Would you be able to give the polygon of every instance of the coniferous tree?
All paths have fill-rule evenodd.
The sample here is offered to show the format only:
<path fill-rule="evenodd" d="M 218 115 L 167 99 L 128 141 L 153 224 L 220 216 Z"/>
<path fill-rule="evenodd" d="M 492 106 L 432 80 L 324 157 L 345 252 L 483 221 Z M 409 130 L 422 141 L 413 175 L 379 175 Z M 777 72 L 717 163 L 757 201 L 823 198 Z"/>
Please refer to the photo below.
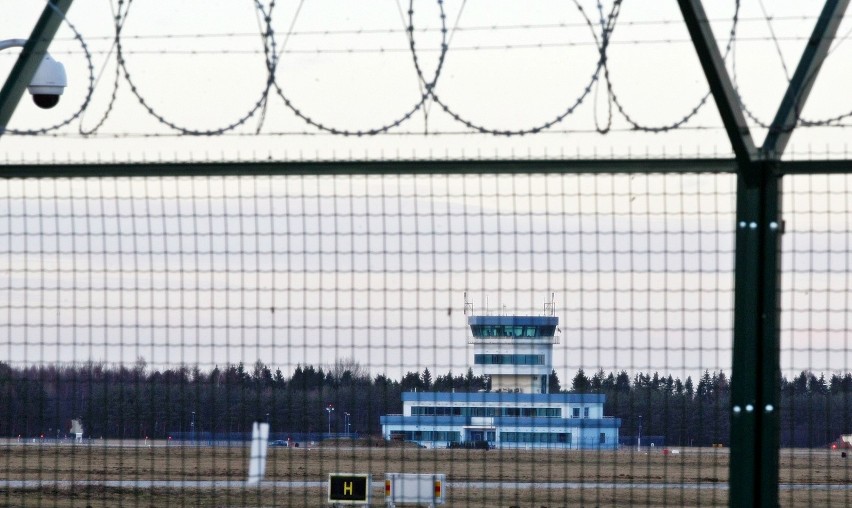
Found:
<path fill-rule="evenodd" d="M 559 378 L 555 370 L 552 370 L 548 380 L 548 392 L 552 394 L 561 393 L 561 386 Z"/>
<path fill-rule="evenodd" d="M 581 367 L 578 371 L 572 381 L 572 386 L 571 391 L 574 393 L 584 393 L 589 391 L 590 387 L 590 382 L 589 378 L 585 375 L 584 371 Z"/>
<path fill-rule="evenodd" d="M 82 419 L 88 437 L 163 438 L 188 434 L 192 428 L 199 435 L 249 432 L 252 422 L 266 418 L 268 412 L 273 433 L 316 432 L 325 430 L 326 404 L 333 403 L 340 416 L 344 411 L 351 414 L 351 431 L 380 433 L 379 416 L 402 412 L 401 391 L 424 390 L 428 379 L 431 389 L 443 391 L 476 391 L 488 388 L 489 378 L 474 375 L 471 368 L 464 375 L 442 374 L 432 381 L 429 369 L 407 373 L 400 382 L 378 373 L 374 378 L 358 374 L 358 368 L 332 366 L 327 370 L 309 365 L 297 365 L 289 379 L 282 370 L 255 361 L 249 374 L 241 363 L 213 367 L 209 372 L 189 365 L 160 370 L 139 359 L 134 364 L 109 366 L 99 362 L 68 366 L 46 365 L 14 367 L 0 361 L 0 436 L 61 437 L 69 431 L 70 419 Z M 621 436 L 631 436 L 641 414 L 644 434 L 672 445 L 728 443 L 730 428 L 730 381 L 724 371 L 703 371 L 696 388 L 690 376 L 685 380 L 661 373 L 634 372 L 631 378 L 626 371 L 606 372 L 600 369 L 589 379 L 581 369 L 572 379 L 572 389 L 606 395 L 604 414 L 622 419 Z M 852 430 L 852 374 L 836 373 L 829 375 L 806 371 L 778 379 L 782 388 L 778 414 L 781 420 L 781 446 L 822 447 Z M 557 372 L 552 372 L 549 385 L 555 394 L 559 386 Z M 335 425 L 342 430 L 342 418 Z"/>

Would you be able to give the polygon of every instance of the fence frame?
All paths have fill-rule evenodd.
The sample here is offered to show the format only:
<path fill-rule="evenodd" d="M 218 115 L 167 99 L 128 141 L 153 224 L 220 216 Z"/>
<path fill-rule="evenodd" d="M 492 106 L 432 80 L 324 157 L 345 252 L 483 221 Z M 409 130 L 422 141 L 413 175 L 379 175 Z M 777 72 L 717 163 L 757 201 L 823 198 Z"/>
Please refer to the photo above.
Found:
<path fill-rule="evenodd" d="M 54 178 L 243 175 L 445 174 L 536 174 L 559 173 L 589 174 L 732 173 L 737 174 L 736 233 L 731 414 L 730 506 L 778 506 L 780 363 L 780 240 L 785 226 L 781 214 L 782 181 L 783 175 L 852 173 L 852 160 L 781 161 L 781 158 L 850 0 L 827 0 L 761 148 L 754 145 L 735 89 L 730 78 L 700 0 L 677 0 L 735 154 L 735 159 L 492 160 L 417 160 L 282 162 L 174 162 L 140 163 L 8 164 L 0 167 L 0 178 Z M 0 95 L 0 136 L 39 60 L 61 21 L 58 11 L 65 12 L 73 0 L 49 0 L 55 7 L 47 6 Z"/>
<path fill-rule="evenodd" d="M 737 165 L 737 209 L 735 271 L 735 297 L 731 409 L 730 506 L 778 506 L 780 366 L 780 242 L 784 223 L 781 216 L 782 173 L 778 171 L 780 161 L 848 5 L 850 0 L 826 0 L 762 146 L 758 149 L 752 140 L 735 87 L 731 81 L 700 0 L 677 0 L 736 157 Z"/>

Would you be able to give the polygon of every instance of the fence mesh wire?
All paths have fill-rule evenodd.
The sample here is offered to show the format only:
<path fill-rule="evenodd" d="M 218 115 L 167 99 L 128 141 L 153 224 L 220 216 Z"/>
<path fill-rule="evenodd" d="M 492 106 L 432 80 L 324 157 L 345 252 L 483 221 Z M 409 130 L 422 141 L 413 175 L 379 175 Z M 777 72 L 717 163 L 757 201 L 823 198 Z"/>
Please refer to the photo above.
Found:
<path fill-rule="evenodd" d="M 327 506 L 331 473 L 370 473 L 371 505 L 385 505 L 385 474 L 397 473 L 445 474 L 441 496 L 450 507 L 727 504 L 735 204 L 735 176 L 685 173 L 676 175 L 433 175 L 186 177 L 8 180 L 0 181 L 0 316 L 0 435 L 2 440 L 0 503 L 7 506 Z M 848 430 L 848 397 L 834 394 L 850 377 L 827 376 L 846 368 L 844 318 L 846 286 L 846 215 L 831 215 L 829 205 L 846 206 L 846 195 L 828 180 L 804 179 L 789 202 L 785 290 L 785 395 L 782 446 L 821 447 Z M 252 424 L 270 424 L 265 476 L 259 484 L 247 485 Z M 560 321 L 550 335 L 534 326 L 499 318 L 553 315 Z M 811 481 L 796 469 L 824 452 L 795 453 L 787 463 L 793 481 Z M 475 330 L 471 316 L 492 319 Z"/>
<path fill-rule="evenodd" d="M 852 503 L 848 489 L 837 489 L 826 499 L 821 491 L 836 484 L 848 484 L 850 477 L 846 455 L 852 446 L 852 375 L 850 371 L 849 318 L 848 314 L 850 286 L 849 270 L 850 234 L 850 191 L 852 184 L 849 175 L 805 175 L 786 177 L 784 206 L 786 225 L 782 243 L 781 344 L 781 413 L 780 436 L 781 458 L 780 482 L 811 485 L 809 489 L 802 488 L 801 502 L 843 506 Z"/>

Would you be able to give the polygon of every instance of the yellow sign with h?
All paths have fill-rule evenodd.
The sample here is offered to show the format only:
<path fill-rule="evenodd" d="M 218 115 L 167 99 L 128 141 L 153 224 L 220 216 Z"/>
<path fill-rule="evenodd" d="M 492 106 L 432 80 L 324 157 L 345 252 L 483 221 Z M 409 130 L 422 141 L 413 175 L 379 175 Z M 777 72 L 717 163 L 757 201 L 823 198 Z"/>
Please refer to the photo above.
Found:
<path fill-rule="evenodd" d="M 333 473 L 329 475 L 328 490 L 328 502 L 338 504 L 369 504 L 370 496 L 371 478 L 369 474 L 344 473 Z"/>

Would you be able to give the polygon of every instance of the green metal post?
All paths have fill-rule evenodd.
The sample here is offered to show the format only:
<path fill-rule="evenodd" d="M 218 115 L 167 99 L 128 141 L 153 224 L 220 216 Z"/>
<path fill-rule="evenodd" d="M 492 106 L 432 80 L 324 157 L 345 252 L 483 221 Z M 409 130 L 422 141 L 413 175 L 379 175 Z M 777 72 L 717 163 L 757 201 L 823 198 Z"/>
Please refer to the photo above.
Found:
<path fill-rule="evenodd" d="M 20 55 L 9 75 L 0 93 L 0 137 L 4 133 L 9 121 L 30 81 L 38 68 L 44 55 L 73 0 L 49 0 L 44 9 Z"/>
<path fill-rule="evenodd" d="M 760 319 L 762 324 L 757 365 L 761 385 L 759 403 L 756 408 L 758 433 L 755 440 L 758 444 L 759 478 L 762 487 L 758 506 L 776 508 L 778 504 L 780 430 L 779 408 L 780 404 L 780 318 L 781 236 L 784 231 L 781 202 L 782 198 L 782 177 L 778 172 L 774 161 L 763 162 L 763 209 L 762 248 L 762 302 Z"/>
<path fill-rule="evenodd" d="M 734 326 L 731 411 L 730 506 L 745 507 L 778 506 L 778 467 L 779 315 L 778 303 L 780 235 L 782 231 L 780 216 L 780 178 L 773 169 L 773 163 L 756 162 L 744 164 L 738 176 L 737 205 Z"/>
<path fill-rule="evenodd" d="M 780 239 L 783 228 L 781 217 L 781 157 L 850 0 L 827 0 L 761 149 L 755 150 L 735 89 L 729 77 L 700 0 L 677 0 L 736 156 L 738 167 L 734 327 L 731 412 L 730 506 L 778 506 L 780 364 L 779 293 Z"/>
<path fill-rule="evenodd" d="M 749 453 L 746 442 L 739 447 L 739 452 L 731 454 L 731 499 L 746 505 L 772 507 L 778 506 L 780 426 L 778 411 L 780 396 L 780 311 L 778 298 L 780 286 L 780 235 L 784 232 L 781 216 L 781 175 L 778 162 L 790 138 L 848 5 L 850 0 L 827 0 L 814 28 L 761 149 L 765 162 L 748 164 L 748 174 L 739 176 L 744 185 L 745 212 L 750 213 L 756 203 L 760 211 L 756 239 L 738 232 L 737 292 L 741 293 L 740 283 L 753 283 L 753 277 L 748 272 L 754 270 L 761 279 L 756 282 L 759 289 L 752 316 L 748 316 L 749 306 L 747 301 L 736 301 L 734 357 L 754 354 L 754 379 L 759 385 L 752 387 L 743 372 L 735 368 L 732 383 L 732 411 L 754 399 L 754 417 L 741 411 L 733 413 L 732 434 L 754 424 L 753 453 Z M 753 502 L 748 502 L 748 494 L 736 479 L 741 472 L 739 461 L 756 460 L 756 477 L 759 483 Z M 746 241 L 757 243 L 756 258 L 742 259 L 744 266 L 740 268 L 739 240 L 742 235 Z M 757 328 L 755 335 L 749 334 L 753 327 Z"/>

